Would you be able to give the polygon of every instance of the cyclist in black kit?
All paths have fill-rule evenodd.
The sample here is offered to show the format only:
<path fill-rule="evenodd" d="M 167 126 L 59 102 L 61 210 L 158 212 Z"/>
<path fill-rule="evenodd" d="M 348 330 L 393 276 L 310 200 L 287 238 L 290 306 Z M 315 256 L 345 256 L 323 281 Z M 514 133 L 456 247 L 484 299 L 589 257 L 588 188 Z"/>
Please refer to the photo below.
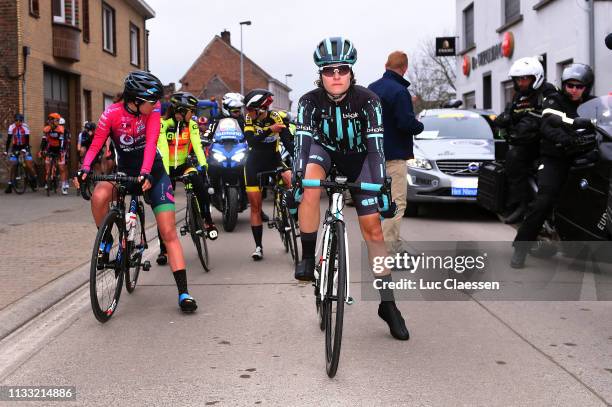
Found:
<path fill-rule="evenodd" d="M 325 179 L 333 164 L 351 182 L 360 182 L 382 184 L 387 182 L 384 162 L 382 108 L 378 97 L 366 88 L 356 85 L 352 67 L 357 58 L 357 52 L 350 40 L 340 37 L 330 37 L 320 42 L 314 53 L 314 60 L 319 69 L 318 88 L 303 95 L 298 104 L 294 169 L 294 189 L 289 201 L 290 207 L 299 203 L 299 221 L 303 255 L 295 270 L 295 278 L 304 281 L 314 280 L 316 238 L 320 217 L 320 188 L 300 189 L 301 179 Z M 388 201 L 386 195 L 363 191 L 351 191 L 356 208 L 363 237 L 367 244 L 370 258 L 386 254 L 380 217 L 394 217 L 396 204 Z M 392 290 L 386 289 L 380 291 L 381 301 L 378 312 L 379 316 L 388 323 L 392 335 L 397 339 L 406 340 L 410 337 L 405 323 L 395 303 Z M 385 281 L 391 281 L 391 272 L 387 270 L 378 277 Z"/>
<path fill-rule="evenodd" d="M 257 174 L 261 172 L 271 171 L 284 166 L 280 154 L 280 142 L 284 144 L 286 148 L 293 148 L 293 137 L 289 131 L 286 116 L 280 112 L 268 109 L 273 101 L 273 94 L 265 89 L 255 89 L 245 95 L 244 102 L 247 113 L 245 117 L 244 134 L 249 146 L 249 152 L 245 167 L 246 190 L 251 210 L 250 218 L 252 231 L 255 242 L 255 250 L 252 254 L 253 260 L 257 261 L 263 258 L 262 236 L 263 232 L 262 219 L 262 192 Z M 291 172 L 288 168 L 282 175 L 285 185 L 290 187 Z"/>

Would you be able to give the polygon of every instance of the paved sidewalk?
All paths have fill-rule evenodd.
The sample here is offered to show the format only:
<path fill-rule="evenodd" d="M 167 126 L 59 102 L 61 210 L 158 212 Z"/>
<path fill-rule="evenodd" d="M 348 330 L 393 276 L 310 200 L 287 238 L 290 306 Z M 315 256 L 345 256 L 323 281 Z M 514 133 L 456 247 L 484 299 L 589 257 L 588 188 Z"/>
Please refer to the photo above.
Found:
<path fill-rule="evenodd" d="M 48 197 L 41 191 L 34 193 L 29 191 L 22 195 L 0 193 L 0 311 L 27 295 L 56 280 L 89 260 L 96 231 L 91 215 L 89 203 L 76 195 L 75 189 L 71 189 L 68 196 L 54 196 Z M 154 225 L 154 217 L 149 208 L 146 214 L 146 227 Z M 181 208 L 181 193 L 179 192 L 179 203 L 176 207 Z"/>

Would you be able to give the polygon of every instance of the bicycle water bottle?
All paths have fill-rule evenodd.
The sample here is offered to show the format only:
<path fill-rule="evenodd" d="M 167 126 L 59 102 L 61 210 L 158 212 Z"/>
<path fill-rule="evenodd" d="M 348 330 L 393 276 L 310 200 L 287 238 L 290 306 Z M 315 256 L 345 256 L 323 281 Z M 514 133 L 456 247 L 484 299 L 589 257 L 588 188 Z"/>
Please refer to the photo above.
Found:
<path fill-rule="evenodd" d="M 136 229 L 136 201 L 132 201 L 131 203 L 129 212 L 126 215 L 126 229 L 128 236 L 128 241 L 135 241 Z"/>

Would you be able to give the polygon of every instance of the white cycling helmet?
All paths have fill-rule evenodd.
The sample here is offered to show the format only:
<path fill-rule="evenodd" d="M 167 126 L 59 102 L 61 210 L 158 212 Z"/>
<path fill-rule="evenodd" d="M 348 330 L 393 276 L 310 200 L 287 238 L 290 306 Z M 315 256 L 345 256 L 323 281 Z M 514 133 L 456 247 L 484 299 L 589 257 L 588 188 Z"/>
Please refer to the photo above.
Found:
<path fill-rule="evenodd" d="M 544 70 L 542 65 L 537 57 L 526 57 L 517 60 L 513 64 L 510 69 L 508 76 L 512 78 L 516 77 L 527 76 L 534 76 L 535 80 L 532 85 L 533 90 L 540 88 L 544 81 Z"/>
<path fill-rule="evenodd" d="M 230 116 L 230 110 L 244 107 L 243 99 L 245 98 L 239 93 L 227 93 L 223 96 L 222 103 L 222 113 L 226 116 Z"/>

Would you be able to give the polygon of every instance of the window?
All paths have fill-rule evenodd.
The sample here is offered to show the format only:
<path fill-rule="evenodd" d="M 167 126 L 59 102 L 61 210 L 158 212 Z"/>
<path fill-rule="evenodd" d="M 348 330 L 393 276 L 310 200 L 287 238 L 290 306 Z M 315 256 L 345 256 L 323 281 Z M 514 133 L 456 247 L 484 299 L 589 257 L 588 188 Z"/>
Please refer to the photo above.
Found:
<path fill-rule="evenodd" d="M 465 41 L 464 45 L 465 49 L 471 48 L 471 47 L 475 46 L 474 35 L 474 4 L 472 3 L 463 11 L 464 33 L 464 41 Z"/>
<path fill-rule="evenodd" d="M 37 0 L 29 0 L 29 12 L 32 16 L 37 18 L 40 17 L 39 6 L 39 1 Z"/>
<path fill-rule="evenodd" d="M 102 23 L 103 29 L 103 49 L 108 52 L 114 55 L 116 54 L 115 29 L 115 10 L 111 7 L 104 3 L 103 2 L 102 9 L 102 15 L 103 19 Z"/>
<path fill-rule="evenodd" d="M 504 0 L 504 9 L 505 23 L 511 22 L 519 17 L 520 17 L 520 0 Z"/>
<path fill-rule="evenodd" d="M 83 108 L 82 117 L 83 117 L 85 121 L 92 121 L 92 94 L 91 90 L 85 90 L 84 88 L 83 93 Z"/>
<path fill-rule="evenodd" d="M 508 104 L 512 102 L 514 95 L 515 91 L 514 88 L 514 82 L 511 80 L 502 83 L 502 91 L 504 99 L 503 100 L 503 107 L 505 108 Z"/>
<path fill-rule="evenodd" d="M 83 25 L 82 30 L 83 40 L 85 43 L 89 43 L 90 39 L 89 15 L 89 0 L 82 0 Z"/>
<path fill-rule="evenodd" d="M 545 53 L 540 55 L 540 58 L 539 58 L 544 70 L 544 76 L 545 80 L 546 80 L 548 76 L 547 73 L 547 54 Z"/>
<path fill-rule="evenodd" d="M 492 80 L 491 75 L 490 73 L 483 75 L 483 109 L 491 109 L 492 107 Z"/>
<path fill-rule="evenodd" d="M 114 103 L 114 97 L 106 94 L 104 94 L 103 97 L 103 109 L 105 110 L 111 105 Z"/>
<path fill-rule="evenodd" d="M 65 0 L 52 0 L 53 22 L 58 23 L 65 23 L 66 19 L 65 18 Z"/>
<path fill-rule="evenodd" d="M 140 53 L 139 32 L 139 28 L 130 22 L 130 61 L 132 65 L 139 67 L 140 65 Z"/>
<path fill-rule="evenodd" d="M 78 0 L 52 0 L 52 4 L 53 20 L 54 23 L 65 24 L 76 26 L 78 26 Z M 30 3 L 32 9 L 32 0 Z M 36 1 L 37 6 L 39 1 Z"/>
<path fill-rule="evenodd" d="M 465 108 L 469 108 L 468 109 L 477 107 L 476 106 L 476 96 L 474 91 L 466 93 L 463 96 L 463 100 Z"/>

